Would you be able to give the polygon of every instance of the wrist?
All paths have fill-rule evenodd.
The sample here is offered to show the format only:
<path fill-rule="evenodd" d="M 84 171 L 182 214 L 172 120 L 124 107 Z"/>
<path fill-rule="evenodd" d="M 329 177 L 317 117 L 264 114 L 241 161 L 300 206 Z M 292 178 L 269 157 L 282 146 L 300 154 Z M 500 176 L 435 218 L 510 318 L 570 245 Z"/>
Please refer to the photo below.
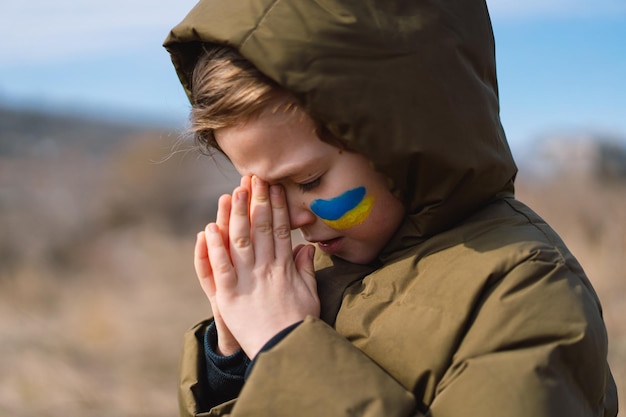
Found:
<path fill-rule="evenodd" d="M 237 358 L 246 356 L 241 348 L 237 348 L 229 353 L 221 352 L 218 346 L 218 333 L 215 322 L 212 322 L 207 328 L 204 335 L 204 348 L 206 356 L 212 360 L 215 363 L 222 366 L 231 362 Z"/>
<path fill-rule="evenodd" d="M 275 327 L 271 330 L 268 329 L 264 334 L 267 336 L 261 336 L 247 347 L 246 348 L 242 347 L 247 356 L 252 360 L 260 353 L 269 349 L 277 344 L 302 322 L 303 320 L 300 319 L 287 325 L 283 325 Z"/>
<path fill-rule="evenodd" d="M 233 337 L 228 329 L 224 325 L 220 320 L 214 320 L 212 327 L 213 326 L 215 333 L 215 338 L 214 351 L 218 354 L 224 356 L 229 356 L 240 350 L 241 348 L 239 344 Z"/>

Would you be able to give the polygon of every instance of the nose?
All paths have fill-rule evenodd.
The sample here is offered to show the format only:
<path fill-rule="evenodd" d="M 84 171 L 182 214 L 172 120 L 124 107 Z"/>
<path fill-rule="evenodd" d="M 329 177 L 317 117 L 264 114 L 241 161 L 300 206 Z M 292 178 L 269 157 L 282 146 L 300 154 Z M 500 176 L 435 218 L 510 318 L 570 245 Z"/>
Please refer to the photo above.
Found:
<path fill-rule="evenodd" d="M 314 223 L 316 219 L 316 215 L 311 211 L 306 202 L 301 200 L 291 201 L 291 199 L 288 199 L 289 214 L 290 220 L 290 225 L 292 230 L 299 229 L 310 224 Z"/>

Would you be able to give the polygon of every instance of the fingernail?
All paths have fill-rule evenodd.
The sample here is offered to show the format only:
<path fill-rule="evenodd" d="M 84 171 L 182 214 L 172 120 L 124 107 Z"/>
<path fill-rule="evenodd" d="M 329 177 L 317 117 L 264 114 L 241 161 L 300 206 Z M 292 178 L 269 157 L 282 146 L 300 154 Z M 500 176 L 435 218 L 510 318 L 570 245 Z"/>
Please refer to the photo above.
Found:
<path fill-rule="evenodd" d="M 281 194 L 282 192 L 282 187 L 279 185 L 274 185 L 270 186 L 270 193 L 277 196 Z"/>
<path fill-rule="evenodd" d="M 212 233 L 218 233 L 218 228 L 216 224 L 212 223 L 208 225 L 208 230 Z"/>
<path fill-rule="evenodd" d="M 265 182 L 263 180 L 256 176 L 254 176 L 253 179 L 254 185 L 263 186 L 265 185 Z"/>
<path fill-rule="evenodd" d="M 248 199 L 248 192 L 244 190 L 237 192 L 237 197 L 239 201 L 247 201 Z"/>

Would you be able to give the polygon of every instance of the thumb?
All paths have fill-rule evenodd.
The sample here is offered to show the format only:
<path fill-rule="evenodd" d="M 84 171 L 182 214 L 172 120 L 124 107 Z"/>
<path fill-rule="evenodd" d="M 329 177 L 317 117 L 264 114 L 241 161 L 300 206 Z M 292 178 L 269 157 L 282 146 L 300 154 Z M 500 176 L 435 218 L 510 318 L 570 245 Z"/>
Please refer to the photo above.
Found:
<path fill-rule="evenodd" d="M 314 288 L 316 293 L 316 286 L 314 266 L 313 257 L 314 259 L 315 247 L 312 245 L 301 245 L 303 246 L 296 249 L 298 249 L 294 260 L 296 268 L 298 272 L 306 282 L 308 286 Z"/>

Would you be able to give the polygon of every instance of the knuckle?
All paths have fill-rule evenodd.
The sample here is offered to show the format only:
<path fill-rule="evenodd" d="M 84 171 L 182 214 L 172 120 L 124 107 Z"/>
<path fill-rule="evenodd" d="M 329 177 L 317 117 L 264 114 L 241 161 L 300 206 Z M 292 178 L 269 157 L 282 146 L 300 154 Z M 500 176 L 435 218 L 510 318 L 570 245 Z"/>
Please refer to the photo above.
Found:
<path fill-rule="evenodd" d="M 272 232 L 272 224 L 269 222 L 259 222 L 259 223 L 255 225 L 255 227 L 260 233 L 267 234 L 271 234 Z"/>
<path fill-rule="evenodd" d="M 277 197 L 273 197 L 272 199 L 271 197 L 272 208 L 276 210 L 281 210 L 286 208 L 286 201 L 281 198 Z"/>
<path fill-rule="evenodd" d="M 270 266 L 263 269 L 263 275 L 268 281 L 272 282 L 276 285 L 280 286 L 285 284 L 285 278 L 288 276 L 286 268 L 284 266 L 275 264 Z"/>
<path fill-rule="evenodd" d="M 224 275 L 228 274 L 232 271 L 232 267 L 230 264 L 226 263 L 221 263 L 214 268 L 214 273 L 216 273 L 220 275 Z"/>
<path fill-rule="evenodd" d="M 234 247 L 239 249 L 244 248 L 250 246 L 250 238 L 248 237 L 237 237 L 232 240 L 232 243 Z"/>
<path fill-rule="evenodd" d="M 268 195 L 263 193 L 259 193 L 261 194 L 255 194 L 255 196 L 254 198 L 256 202 L 261 203 L 267 203 L 269 200 Z"/>
<path fill-rule="evenodd" d="M 274 232 L 275 236 L 280 239 L 286 239 L 291 237 L 291 231 L 289 227 L 287 226 L 280 226 L 273 230 L 275 231 Z"/>

